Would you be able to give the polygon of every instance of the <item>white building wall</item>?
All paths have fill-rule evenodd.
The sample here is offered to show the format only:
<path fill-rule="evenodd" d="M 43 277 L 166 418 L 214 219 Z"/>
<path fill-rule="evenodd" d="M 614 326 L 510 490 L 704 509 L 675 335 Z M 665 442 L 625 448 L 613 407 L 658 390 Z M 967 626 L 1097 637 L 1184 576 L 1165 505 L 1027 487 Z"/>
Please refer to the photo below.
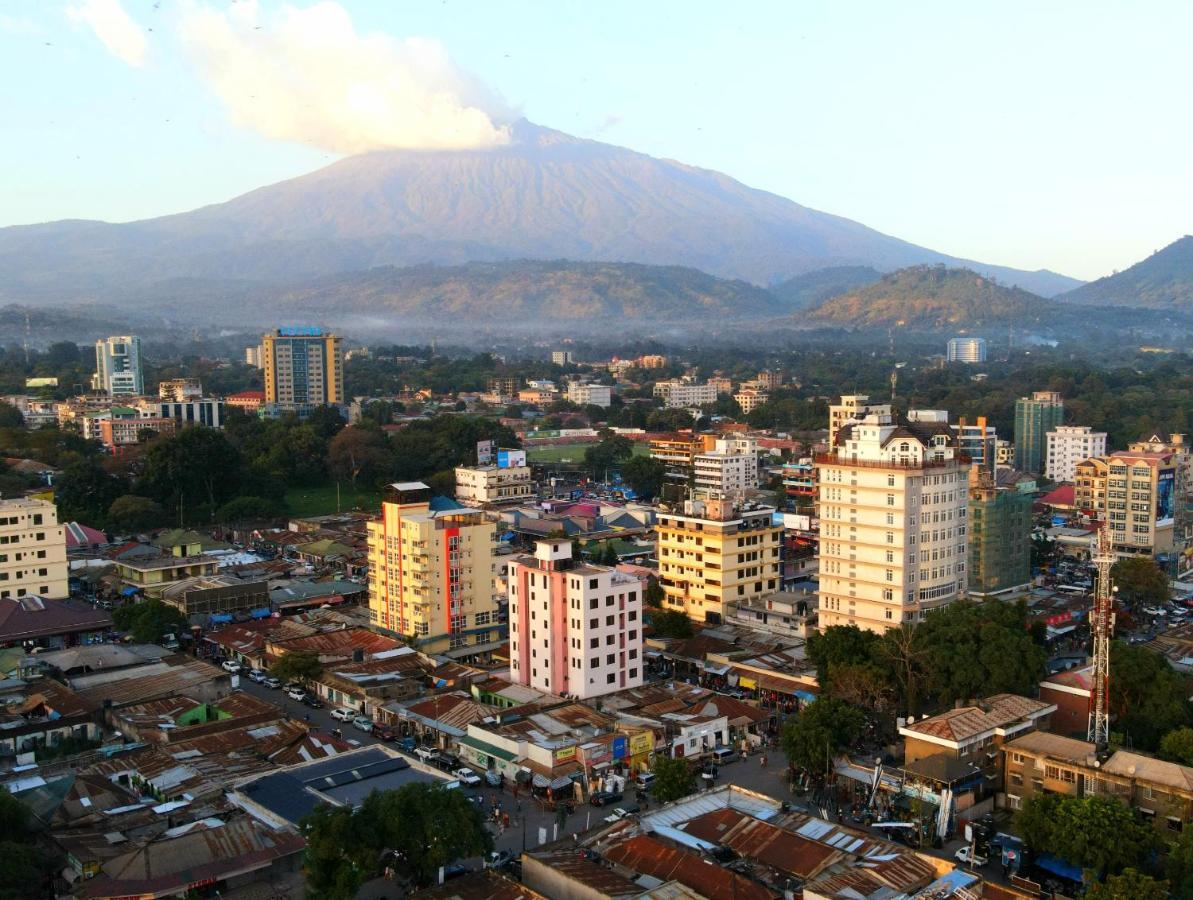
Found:
<path fill-rule="evenodd" d="M 1046 458 L 1045 477 L 1057 482 L 1075 482 L 1077 464 L 1087 459 L 1105 455 L 1106 451 L 1107 436 L 1106 432 L 1093 432 L 1089 426 L 1061 426 L 1046 434 Z"/>

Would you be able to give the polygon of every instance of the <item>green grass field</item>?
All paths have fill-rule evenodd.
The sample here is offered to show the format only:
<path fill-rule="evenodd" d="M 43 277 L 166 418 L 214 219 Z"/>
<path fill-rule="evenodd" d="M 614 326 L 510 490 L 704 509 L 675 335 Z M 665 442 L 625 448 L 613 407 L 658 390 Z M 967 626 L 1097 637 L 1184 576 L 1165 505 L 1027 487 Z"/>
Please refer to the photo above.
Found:
<path fill-rule="evenodd" d="M 597 444 L 593 443 L 532 447 L 527 450 L 528 461 L 534 463 L 559 462 L 568 459 L 575 463 L 583 462 L 585 450 Z M 642 443 L 633 443 L 634 455 L 649 455 L 649 445 Z"/>
<path fill-rule="evenodd" d="M 297 517 L 303 517 L 333 514 L 337 512 L 337 492 L 335 484 L 313 488 L 307 487 L 296 487 L 287 491 L 285 498 L 289 515 Z M 358 507 L 368 511 L 378 511 L 380 507 L 381 495 L 375 491 L 363 490 L 353 491 L 351 484 L 340 486 L 339 511 L 346 512 Z"/>

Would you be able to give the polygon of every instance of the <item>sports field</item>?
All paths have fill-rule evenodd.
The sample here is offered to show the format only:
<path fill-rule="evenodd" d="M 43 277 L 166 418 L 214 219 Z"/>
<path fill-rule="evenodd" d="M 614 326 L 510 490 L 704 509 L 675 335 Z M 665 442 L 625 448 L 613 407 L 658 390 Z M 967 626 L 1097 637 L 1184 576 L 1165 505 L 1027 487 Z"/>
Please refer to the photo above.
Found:
<path fill-rule="evenodd" d="M 580 444 L 554 445 L 527 448 L 527 457 L 529 462 L 538 463 L 561 462 L 566 459 L 576 463 L 583 462 L 585 450 L 589 447 L 596 446 L 596 442 Z M 633 443 L 633 449 L 634 455 L 649 455 L 649 446 L 644 443 Z"/>

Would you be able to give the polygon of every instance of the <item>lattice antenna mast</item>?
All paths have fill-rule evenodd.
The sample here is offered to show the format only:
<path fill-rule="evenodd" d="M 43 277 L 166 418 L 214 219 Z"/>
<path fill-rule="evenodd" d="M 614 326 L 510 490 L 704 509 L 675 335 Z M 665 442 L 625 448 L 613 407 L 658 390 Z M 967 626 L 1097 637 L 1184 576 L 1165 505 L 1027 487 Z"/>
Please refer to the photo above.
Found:
<path fill-rule="evenodd" d="M 1091 628 L 1093 639 L 1093 676 L 1091 689 L 1087 740 L 1095 745 L 1098 752 L 1105 750 L 1109 740 L 1109 686 L 1110 648 L 1114 625 L 1114 589 L 1111 583 L 1111 569 L 1115 561 L 1109 522 L 1104 522 L 1098 532 L 1096 539 L 1096 551 L 1093 559 L 1097 572 L 1096 588 L 1091 620 Z"/>

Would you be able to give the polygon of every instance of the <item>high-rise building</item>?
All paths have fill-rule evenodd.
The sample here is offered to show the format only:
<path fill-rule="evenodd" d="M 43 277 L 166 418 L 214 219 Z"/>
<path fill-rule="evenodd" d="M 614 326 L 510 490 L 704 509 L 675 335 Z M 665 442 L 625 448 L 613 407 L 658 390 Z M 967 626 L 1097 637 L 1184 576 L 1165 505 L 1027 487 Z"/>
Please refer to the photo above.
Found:
<path fill-rule="evenodd" d="M 1059 392 L 1036 392 L 1029 398 L 1021 398 L 1016 401 L 1014 431 L 1015 457 L 1015 467 L 1024 472 L 1037 475 L 1043 472 L 1046 459 L 1046 434 L 1063 424 L 1064 404 Z"/>
<path fill-rule="evenodd" d="M 344 403 L 342 340 L 317 328 L 280 328 L 264 336 L 262 344 L 266 405 L 277 405 L 280 409 L 306 411 L 320 406 Z"/>
<path fill-rule="evenodd" d="M 1109 522 L 1115 552 L 1121 555 L 1145 555 L 1164 561 L 1184 548 L 1184 540 L 1175 527 L 1179 512 L 1182 459 L 1177 452 L 1118 452 L 1085 460 L 1076 465 L 1075 504 L 1078 509 L 1090 512 L 1098 519 Z"/>
<path fill-rule="evenodd" d="M 596 384 L 576 381 L 572 381 L 567 384 L 567 397 L 570 402 L 580 405 L 592 405 L 606 408 L 611 405 L 611 388 L 607 385 Z"/>
<path fill-rule="evenodd" d="M 748 414 L 769 400 L 769 393 L 764 389 L 754 385 L 742 385 L 738 392 L 732 395 L 744 414 Z"/>
<path fill-rule="evenodd" d="M 958 448 L 969 457 L 972 464 L 991 473 L 995 471 L 997 454 L 996 449 L 998 442 L 996 431 L 993 427 L 988 425 L 985 417 L 978 417 L 975 424 L 969 424 L 963 416 L 954 428 L 957 434 Z"/>
<path fill-rule="evenodd" d="M 871 403 L 868 395 L 841 395 L 839 403 L 830 405 L 830 413 L 828 443 L 830 448 L 835 444 L 837 431 L 845 424 L 854 420 L 860 419 L 871 413 L 890 415 L 892 410 L 890 404 Z"/>
<path fill-rule="evenodd" d="M 1183 434 L 1177 433 L 1169 434 L 1161 432 L 1152 432 L 1128 444 L 1128 451 L 1134 453 L 1152 452 L 1173 454 L 1178 465 L 1176 493 L 1178 498 L 1187 497 L 1193 490 L 1193 451 Z"/>
<path fill-rule="evenodd" d="M 972 471 L 969 487 L 968 532 L 969 563 L 968 588 L 971 594 L 983 597 L 1009 593 L 1027 588 L 1031 582 L 1032 496 L 1010 488 L 998 488 L 988 471 L 975 467 Z"/>
<path fill-rule="evenodd" d="M 842 427 L 830 452 L 817 456 L 820 524 L 819 623 L 821 629 L 837 625 L 853 625 L 877 632 L 922 618 L 928 611 L 947 605 L 963 593 L 966 586 L 966 530 L 969 459 L 957 450 L 955 436 L 946 422 L 896 422 L 889 413 L 871 413 Z"/>
<path fill-rule="evenodd" d="M 694 487 L 697 492 L 709 496 L 720 497 L 743 493 L 758 487 L 758 454 L 756 441 L 750 438 L 717 439 L 713 450 L 693 455 Z"/>
<path fill-rule="evenodd" d="M 96 340 L 96 370 L 92 380 L 93 389 L 103 391 L 113 396 L 138 396 L 144 393 L 144 387 L 139 336 L 125 335 Z"/>
<path fill-rule="evenodd" d="M 500 376 L 489 377 L 487 384 L 488 392 L 503 397 L 512 397 L 516 396 L 519 390 L 519 381 L 516 377 Z"/>
<path fill-rule="evenodd" d="M 1089 426 L 1067 426 L 1061 425 L 1046 433 L 1046 463 L 1044 473 L 1047 478 L 1057 482 L 1073 482 L 1076 477 L 1076 465 L 1084 460 L 1105 454 L 1107 437 L 1106 432 L 1093 432 Z"/>
<path fill-rule="evenodd" d="M 717 393 L 715 387 L 689 380 L 658 381 L 654 386 L 653 395 L 662 399 L 665 407 L 670 408 L 678 408 L 698 406 L 715 403 L 717 399 Z"/>
<path fill-rule="evenodd" d="M 41 499 L 16 498 L 0 501 L 0 544 L 4 545 L 0 554 L 0 600 L 35 595 L 47 599 L 65 599 L 69 597 L 68 568 L 64 527 L 59 524 L 55 504 Z"/>
<path fill-rule="evenodd" d="M 575 362 L 572 351 L 557 350 L 552 352 L 552 364 L 560 366 L 569 365 Z"/>
<path fill-rule="evenodd" d="M 501 638 L 494 544 L 495 525 L 479 511 L 463 508 L 443 498 L 432 498 L 431 490 L 421 482 L 394 483 L 385 490 L 380 517 L 368 523 L 370 620 L 377 628 L 415 640 L 427 654 L 472 647 L 486 653 Z"/>
<path fill-rule="evenodd" d="M 694 621 L 720 624 L 731 605 L 779 591 L 781 574 L 780 542 L 783 528 L 773 522 L 774 508 L 716 498 L 684 502 L 682 513 L 660 512 L 657 519 L 659 579 L 665 595 L 665 608 L 681 611 Z"/>
<path fill-rule="evenodd" d="M 779 389 L 783 384 L 784 378 L 782 371 L 778 370 L 765 370 L 760 372 L 755 380 L 759 387 L 767 391 Z"/>
<path fill-rule="evenodd" d="M 560 538 L 536 541 L 535 554 L 516 557 L 509 566 L 510 679 L 541 691 L 584 699 L 642 685 L 644 669 L 642 620 L 643 584 L 638 578 L 612 568 L 590 565 L 572 558 L 572 541 Z"/>
<path fill-rule="evenodd" d="M 954 338 L 949 340 L 947 346 L 947 362 L 959 362 L 971 364 L 986 362 L 986 342 L 984 338 L 970 337 L 968 338 Z"/>
<path fill-rule="evenodd" d="M 264 362 L 264 348 L 260 345 L 247 347 L 245 351 L 245 363 L 255 368 L 259 369 L 263 368 Z"/>

